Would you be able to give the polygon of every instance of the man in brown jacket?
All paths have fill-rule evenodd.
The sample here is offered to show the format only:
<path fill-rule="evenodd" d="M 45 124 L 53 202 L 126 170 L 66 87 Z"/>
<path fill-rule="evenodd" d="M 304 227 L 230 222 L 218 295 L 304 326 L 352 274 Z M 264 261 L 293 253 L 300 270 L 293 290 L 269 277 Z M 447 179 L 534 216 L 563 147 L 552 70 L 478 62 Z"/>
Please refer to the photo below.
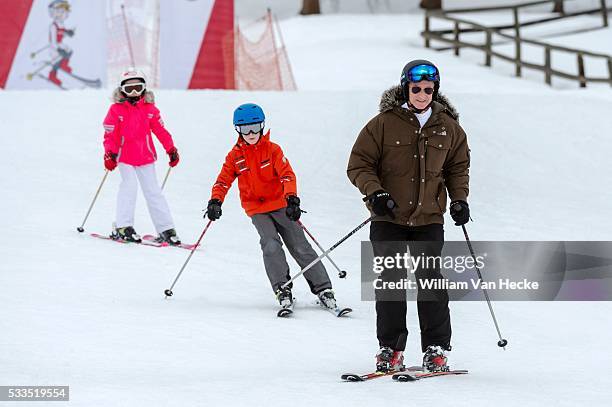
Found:
<path fill-rule="evenodd" d="M 404 67 L 399 85 L 384 92 L 380 104 L 380 113 L 368 122 L 359 135 L 351 152 L 347 172 L 349 179 L 365 196 L 369 208 L 376 216 L 371 224 L 370 239 L 376 256 L 393 256 L 398 252 L 397 245 L 382 242 L 404 242 L 404 250 L 407 243 L 412 256 L 440 256 L 444 241 L 443 218 L 447 205 L 447 191 L 451 201 L 451 215 L 456 225 L 464 225 L 469 219 L 469 207 L 467 203 L 469 188 L 469 150 L 465 133 L 458 123 L 458 115 L 446 98 L 439 94 L 440 76 L 437 67 L 429 61 L 415 59 Z M 445 352 L 450 351 L 451 327 L 447 292 L 443 289 L 426 289 L 418 285 L 417 301 L 423 356 L 423 368 L 432 371 L 448 370 Z M 406 292 L 396 290 L 392 293 L 376 290 L 377 333 L 380 349 L 377 355 L 377 370 L 387 372 L 403 368 L 403 356 L 408 332 L 406 326 Z M 443 278 L 438 263 L 419 267 L 415 271 L 417 282 Z M 382 280 L 396 281 L 406 275 L 406 269 L 384 270 Z"/>

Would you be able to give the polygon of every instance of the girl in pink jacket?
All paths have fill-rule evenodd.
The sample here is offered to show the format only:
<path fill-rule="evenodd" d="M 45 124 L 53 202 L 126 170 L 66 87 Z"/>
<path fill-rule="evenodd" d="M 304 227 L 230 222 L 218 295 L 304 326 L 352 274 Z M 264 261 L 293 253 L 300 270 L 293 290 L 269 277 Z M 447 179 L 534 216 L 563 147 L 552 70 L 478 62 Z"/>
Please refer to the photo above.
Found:
<path fill-rule="evenodd" d="M 155 167 L 157 156 L 150 131 L 155 134 L 169 156 L 169 164 L 172 168 L 179 163 L 179 156 L 171 135 L 165 128 L 158 109 L 154 104 L 153 92 L 147 90 L 144 73 L 134 70 L 129 70 L 121 75 L 118 88 L 113 92 L 113 102 L 103 122 L 105 131 L 103 144 L 105 149 L 104 164 L 107 170 L 112 171 L 118 166 L 122 179 L 117 198 L 117 209 L 114 230 L 111 237 L 131 242 L 141 243 L 141 238 L 134 230 L 134 216 L 138 184 L 139 182 L 151 217 L 159 236 L 159 240 L 175 245 L 180 244 L 168 205 L 163 195 L 156 176 Z"/>

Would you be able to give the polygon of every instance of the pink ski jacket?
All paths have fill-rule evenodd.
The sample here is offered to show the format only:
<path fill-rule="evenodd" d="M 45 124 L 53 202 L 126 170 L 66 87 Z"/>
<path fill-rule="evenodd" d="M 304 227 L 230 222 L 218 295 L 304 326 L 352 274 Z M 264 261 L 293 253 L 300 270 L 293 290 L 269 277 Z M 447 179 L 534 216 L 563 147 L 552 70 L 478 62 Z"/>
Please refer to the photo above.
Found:
<path fill-rule="evenodd" d="M 118 162 L 136 166 L 140 166 L 152 163 L 158 159 L 151 134 L 152 130 L 166 151 L 174 147 L 172 136 L 165 128 L 158 109 L 154 104 L 154 96 L 152 92 L 146 91 L 145 96 L 134 105 L 122 100 L 120 92 L 116 90 L 113 94 L 114 103 L 110 107 L 103 124 L 105 132 L 103 145 L 106 152 L 110 152 L 118 155 Z"/>

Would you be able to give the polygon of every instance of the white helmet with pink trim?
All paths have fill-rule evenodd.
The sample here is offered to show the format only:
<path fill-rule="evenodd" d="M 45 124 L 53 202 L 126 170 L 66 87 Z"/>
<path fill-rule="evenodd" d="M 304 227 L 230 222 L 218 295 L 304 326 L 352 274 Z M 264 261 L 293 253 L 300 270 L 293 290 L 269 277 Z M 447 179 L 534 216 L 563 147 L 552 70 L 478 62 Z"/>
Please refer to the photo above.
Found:
<path fill-rule="evenodd" d="M 141 71 L 134 68 L 129 68 L 121 74 L 119 80 L 118 87 L 128 96 L 139 96 L 145 91 L 146 87 L 146 78 L 145 74 Z M 126 82 L 134 79 L 138 79 L 141 83 L 134 82 L 134 83 L 126 86 Z M 138 85 L 140 86 L 133 86 Z"/>
<path fill-rule="evenodd" d="M 131 79 L 139 79 L 144 83 L 146 83 L 146 77 L 144 73 L 140 70 L 133 68 L 128 68 L 128 69 L 121 73 L 119 80 L 118 87 L 120 87 L 127 81 Z"/>

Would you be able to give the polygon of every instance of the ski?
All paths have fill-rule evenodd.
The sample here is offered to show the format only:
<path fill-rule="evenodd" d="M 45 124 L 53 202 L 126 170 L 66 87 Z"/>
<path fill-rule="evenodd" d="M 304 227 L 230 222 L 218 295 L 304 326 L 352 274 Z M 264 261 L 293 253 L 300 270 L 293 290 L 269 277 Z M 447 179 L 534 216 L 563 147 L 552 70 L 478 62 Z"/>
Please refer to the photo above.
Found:
<path fill-rule="evenodd" d="M 166 242 L 162 242 L 158 241 L 158 238 L 152 235 L 146 235 L 142 236 L 142 240 L 145 241 L 154 243 L 158 244 L 163 247 L 168 246 L 176 247 L 188 250 L 193 250 L 196 245 L 194 244 L 188 244 L 182 243 L 178 245 L 170 245 L 170 244 Z"/>
<path fill-rule="evenodd" d="M 130 242 L 120 239 L 114 239 L 107 235 L 103 235 L 95 233 L 90 233 L 90 236 L 106 240 L 112 241 L 123 244 L 131 244 L 148 246 L 155 247 L 164 247 L 163 245 L 143 240 L 141 243 Z"/>
<path fill-rule="evenodd" d="M 396 381 L 403 382 L 415 381 L 427 378 L 442 376 L 455 375 L 467 374 L 469 370 L 453 370 L 438 372 L 428 372 L 421 370 L 409 370 L 397 373 L 392 376 L 392 379 Z"/>
<path fill-rule="evenodd" d="M 65 73 L 75 79 L 81 82 L 85 85 L 89 87 L 96 88 L 100 88 L 102 84 L 100 79 L 89 79 L 81 77 L 72 73 L 73 72 L 68 72 L 64 70 L 61 70 Z"/>
<path fill-rule="evenodd" d="M 324 309 L 331 313 L 337 317 L 342 317 L 352 312 L 352 308 L 347 307 L 343 308 L 338 306 L 332 309 L 324 306 L 320 301 L 316 302 Z"/>
<path fill-rule="evenodd" d="M 101 88 L 102 84 L 101 79 L 90 79 L 82 77 L 71 72 L 66 71 L 65 69 L 61 69 L 62 72 L 80 82 L 87 87 L 97 88 Z M 27 74 L 26 77 L 28 80 L 32 80 L 35 76 L 45 80 L 60 88 L 60 89 L 67 90 L 65 87 L 54 82 L 53 82 L 47 77 L 39 73 L 43 69 L 47 66 L 51 66 L 53 65 L 50 61 L 45 61 L 43 65 L 35 71 Z"/>
<path fill-rule="evenodd" d="M 365 374 L 361 374 L 347 373 L 341 375 L 341 379 L 345 381 L 352 382 L 360 382 L 387 376 L 388 376 L 400 373 L 395 370 L 388 372 L 380 372 L 378 371 Z"/>
<path fill-rule="evenodd" d="M 365 381 L 386 376 L 392 376 L 392 380 L 403 382 L 419 380 L 432 377 L 454 375 L 467 374 L 469 370 L 451 370 L 443 372 L 425 372 L 421 366 L 412 366 L 400 371 L 396 370 L 389 372 L 375 372 L 364 374 L 360 374 L 346 373 L 341 375 L 342 380 L 353 382 Z"/>

